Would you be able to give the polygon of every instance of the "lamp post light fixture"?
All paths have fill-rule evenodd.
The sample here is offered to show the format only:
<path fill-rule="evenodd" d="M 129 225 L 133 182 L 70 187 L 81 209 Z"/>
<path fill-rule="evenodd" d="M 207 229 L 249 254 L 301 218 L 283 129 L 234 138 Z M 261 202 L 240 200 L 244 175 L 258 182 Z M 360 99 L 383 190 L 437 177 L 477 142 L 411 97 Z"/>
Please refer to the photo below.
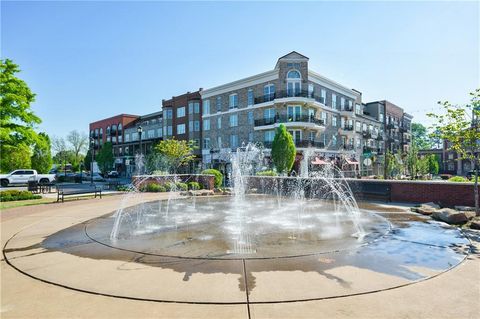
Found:
<path fill-rule="evenodd" d="M 92 152 L 92 156 L 90 166 L 91 184 L 93 184 L 93 173 L 94 161 L 94 157 L 95 147 L 94 149 L 95 142 L 93 137 L 91 138 L 90 139 L 90 143 Z"/>
<path fill-rule="evenodd" d="M 137 130 L 139 137 L 139 141 L 140 155 L 143 155 L 142 146 L 142 136 L 143 130 L 142 126 L 139 126 L 137 129 Z"/>

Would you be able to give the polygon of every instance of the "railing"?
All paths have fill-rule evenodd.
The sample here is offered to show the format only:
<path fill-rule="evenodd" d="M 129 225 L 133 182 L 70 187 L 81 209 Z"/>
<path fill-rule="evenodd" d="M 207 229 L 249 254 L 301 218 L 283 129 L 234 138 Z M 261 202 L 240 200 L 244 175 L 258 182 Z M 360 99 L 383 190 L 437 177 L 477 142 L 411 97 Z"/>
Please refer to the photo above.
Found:
<path fill-rule="evenodd" d="M 273 101 L 275 99 L 282 98 L 297 97 L 310 98 L 315 100 L 320 103 L 325 104 L 325 100 L 324 97 L 318 96 L 313 93 L 306 90 L 294 91 L 284 90 L 273 93 L 267 94 L 265 94 L 254 98 L 254 103 L 257 104 Z"/>
<path fill-rule="evenodd" d="M 345 144 L 347 145 L 341 145 L 341 149 L 342 148 L 345 150 L 354 150 L 354 145 L 350 144 Z"/>
<path fill-rule="evenodd" d="M 346 125 L 340 128 L 343 130 L 346 131 L 353 131 L 354 129 L 353 125 Z"/>
<path fill-rule="evenodd" d="M 345 106 L 339 111 L 353 112 L 354 110 L 353 106 Z"/>
<path fill-rule="evenodd" d="M 371 136 L 372 136 L 370 131 L 362 131 L 362 135 L 363 137 L 369 139 L 367 138 L 371 138 Z"/>
<path fill-rule="evenodd" d="M 294 143 L 296 147 L 306 148 L 311 147 L 320 148 L 324 148 L 325 146 L 324 142 L 309 140 L 310 139 L 305 139 L 303 140 L 295 140 Z M 269 141 L 264 141 L 262 145 L 266 148 L 271 148 L 273 142 Z"/>
<path fill-rule="evenodd" d="M 255 126 L 263 126 L 270 125 L 278 123 L 304 122 L 313 123 L 317 125 L 323 126 L 324 124 L 323 120 L 315 118 L 316 117 L 306 114 L 302 115 L 296 116 L 278 116 L 270 118 L 268 118 L 258 119 L 254 121 Z"/>

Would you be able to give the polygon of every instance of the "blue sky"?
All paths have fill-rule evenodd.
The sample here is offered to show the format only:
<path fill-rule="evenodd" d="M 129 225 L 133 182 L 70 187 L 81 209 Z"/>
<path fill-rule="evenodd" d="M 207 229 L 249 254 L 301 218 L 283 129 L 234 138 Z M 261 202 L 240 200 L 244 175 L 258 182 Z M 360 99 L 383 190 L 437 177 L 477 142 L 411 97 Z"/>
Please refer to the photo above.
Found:
<path fill-rule="evenodd" d="M 15 60 L 22 70 L 21 76 L 38 96 L 32 108 L 43 120 L 40 129 L 52 135 L 62 136 L 74 128 L 87 132 L 89 122 L 120 113 L 143 114 L 158 111 L 163 99 L 202 87 L 207 88 L 272 69 L 278 57 L 295 50 L 310 58 L 310 68 L 338 82 L 362 92 L 364 101 L 387 99 L 414 115 L 414 121 L 428 123 L 425 113 L 438 110 L 437 101 L 446 99 L 459 103 L 467 103 L 469 93 L 479 86 L 479 2 L 180 2 L 45 2 L 1 1 L 1 57 Z"/>

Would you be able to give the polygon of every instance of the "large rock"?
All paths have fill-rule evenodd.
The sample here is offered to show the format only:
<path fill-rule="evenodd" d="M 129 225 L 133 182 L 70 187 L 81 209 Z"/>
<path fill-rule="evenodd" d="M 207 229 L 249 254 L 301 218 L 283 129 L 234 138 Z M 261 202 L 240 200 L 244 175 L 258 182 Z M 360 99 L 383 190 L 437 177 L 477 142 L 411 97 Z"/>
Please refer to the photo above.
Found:
<path fill-rule="evenodd" d="M 454 206 L 455 209 L 459 211 L 474 211 L 475 209 L 474 207 L 466 206 Z"/>
<path fill-rule="evenodd" d="M 432 202 L 428 202 L 428 203 L 421 204 L 420 206 L 413 209 L 414 211 L 423 215 L 430 215 L 434 213 L 437 209 L 440 209 L 440 206 Z"/>
<path fill-rule="evenodd" d="M 478 218 L 477 218 L 473 220 L 472 221 L 470 225 L 470 228 L 473 229 L 480 230 L 480 217 Z"/>
<path fill-rule="evenodd" d="M 432 219 L 433 218 L 437 220 L 445 222 L 449 224 L 461 224 L 465 223 L 470 219 L 476 216 L 474 212 L 464 211 L 458 211 L 453 209 L 447 208 L 443 208 L 445 209 L 440 209 L 435 211 L 432 215 Z"/>

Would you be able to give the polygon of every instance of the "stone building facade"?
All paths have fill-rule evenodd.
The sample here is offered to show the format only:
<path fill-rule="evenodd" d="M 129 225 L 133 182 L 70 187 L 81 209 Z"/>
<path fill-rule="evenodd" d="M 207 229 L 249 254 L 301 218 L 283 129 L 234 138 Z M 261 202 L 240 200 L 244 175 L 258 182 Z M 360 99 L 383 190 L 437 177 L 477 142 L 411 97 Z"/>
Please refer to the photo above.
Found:
<path fill-rule="evenodd" d="M 292 135 L 298 152 L 297 160 L 308 154 L 311 158 L 318 157 L 346 164 L 345 170 L 359 170 L 363 164 L 362 160 L 378 153 L 383 154 L 385 147 L 383 140 L 385 111 L 381 107 L 363 105 L 361 92 L 346 87 L 323 76 L 309 69 L 307 57 L 294 51 L 278 59 L 274 69 L 260 74 L 205 90 L 201 92 L 203 103 L 203 132 L 202 153 L 204 167 L 216 167 L 222 164 L 228 166 L 221 155 L 223 150 L 235 151 L 239 147 L 248 143 L 263 144 L 267 157 L 277 128 L 282 122 Z M 366 162 L 370 173 L 380 174 L 382 170 L 380 161 Z M 299 170 L 298 164 L 294 169 Z"/>

